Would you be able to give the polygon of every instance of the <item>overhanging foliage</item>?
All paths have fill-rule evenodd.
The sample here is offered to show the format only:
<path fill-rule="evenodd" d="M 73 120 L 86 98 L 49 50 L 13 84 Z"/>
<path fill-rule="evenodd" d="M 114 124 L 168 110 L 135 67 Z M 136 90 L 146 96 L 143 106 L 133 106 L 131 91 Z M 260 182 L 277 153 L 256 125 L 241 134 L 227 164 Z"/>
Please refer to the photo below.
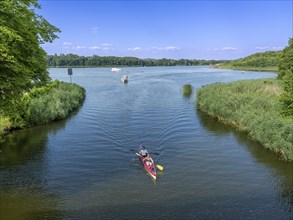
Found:
<path fill-rule="evenodd" d="M 35 85 L 45 83 L 49 81 L 49 76 L 47 70 L 47 64 L 45 59 L 46 53 L 40 46 L 41 43 L 47 42 L 51 42 L 57 37 L 56 33 L 61 31 L 57 28 L 50 24 L 41 16 L 35 14 L 34 9 L 40 8 L 36 0 L 6 0 L 4 1 L 0 1 L 0 104 L 0 115 L 8 115 L 13 114 L 20 99 L 21 95 L 27 91 Z"/>

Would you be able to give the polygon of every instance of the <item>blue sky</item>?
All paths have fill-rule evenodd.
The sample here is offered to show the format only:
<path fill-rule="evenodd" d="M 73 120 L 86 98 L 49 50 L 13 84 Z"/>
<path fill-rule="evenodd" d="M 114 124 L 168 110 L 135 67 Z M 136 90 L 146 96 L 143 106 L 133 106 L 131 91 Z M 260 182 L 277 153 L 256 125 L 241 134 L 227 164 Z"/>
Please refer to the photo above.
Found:
<path fill-rule="evenodd" d="M 77 0 L 73 1 L 39 0 L 42 9 L 36 12 L 62 30 L 57 39 L 51 44 L 47 43 L 42 46 L 48 54 L 71 53 L 88 56 L 94 55 L 105 56 L 132 56 L 141 58 L 202 59 L 238 59 L 259 52 L 270 50 L 280 50 L 287 46 L 289 38 L 293 36 L 293 5 L 292 0 L 266 1 L 239 0 L 231 1 L 157 1 L 143 0 L 121 1 L 105 1 L 95 0 L 87 1 Z"/>

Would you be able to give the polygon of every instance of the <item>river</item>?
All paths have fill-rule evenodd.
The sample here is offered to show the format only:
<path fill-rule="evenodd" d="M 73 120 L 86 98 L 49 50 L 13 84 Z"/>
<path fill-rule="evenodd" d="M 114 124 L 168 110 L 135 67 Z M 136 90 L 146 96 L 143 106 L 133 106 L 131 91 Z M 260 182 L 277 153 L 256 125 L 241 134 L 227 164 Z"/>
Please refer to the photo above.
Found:
<path fill-rule="evenodd" d="M 274 154 L 262 148 L 260 144 L 251 140 L 245 135 L 208 117 L 196 108 L 194 94 L 189 97 L 183 97 L 181 90 L 184 84 L 191 84 L 194 89 L 215 82 L 228 82 L 238 80 L 276 77 L 276 73 L 264 72 L 251 72 L 213 69 L 202 67 L 136 67 L 122 68 L 122 72 L 112 73 L 110 68 L 73 68 L 72 82 L 83 86 L 86 90 L 86 98 L 79 110 L 68 118 L 51 124 L 14 132 L 7 137 L 7 142 L 0 146 L 1 165 L 0 172 L 0 197 L 1 219 L 161 219 L 293 219 L 293 169 L 291 164 L 280 161 Z M 164 171 L 158 173 L 157 182 L 153 181 L 143 169 L 135 153 L 140 144 L 144 144 L 151 153 L 156 163 L 164 167 Z M 71 81 L 65 68 L 53 68 L 49 70 L 51 78 L 67 82 Z M 123 84 L 120 80 L 123 74 L 129 75 L 129 84 Z"/>

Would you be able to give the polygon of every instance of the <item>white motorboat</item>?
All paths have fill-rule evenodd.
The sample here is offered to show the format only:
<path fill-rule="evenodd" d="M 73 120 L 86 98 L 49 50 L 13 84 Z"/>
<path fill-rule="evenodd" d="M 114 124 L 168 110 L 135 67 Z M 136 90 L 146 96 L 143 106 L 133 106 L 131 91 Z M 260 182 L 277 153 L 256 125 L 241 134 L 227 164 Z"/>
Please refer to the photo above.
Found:
<path fill-rule="evenodd" d="M 121 80 L 123 83 L 128 83 L 128 76 L 127 75 L 123 75 L 123 78 L 122 76 Z"/>
<path fill-rule="evenodd" d="M 114 72 L 118 72 L 122 70 L 119 68 L 112 68 L 111 71 Z"/>

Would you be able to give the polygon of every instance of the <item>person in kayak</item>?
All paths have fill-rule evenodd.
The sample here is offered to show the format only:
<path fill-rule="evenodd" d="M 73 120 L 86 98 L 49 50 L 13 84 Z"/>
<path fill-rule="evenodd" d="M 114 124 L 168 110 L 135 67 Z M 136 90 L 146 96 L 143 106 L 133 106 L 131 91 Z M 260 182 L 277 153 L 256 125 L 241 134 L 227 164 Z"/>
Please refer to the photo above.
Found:
<path fill-rule="evenodd" d="M 143 145 L 141 149 L 139 152 L 140 155 L 145 158 L 147 156 L 148 152 Z"/>
<path fill-rule="evenodd" d="M 147 152 L 147 156 L 143 159 L 143 161 L 147 166 L 151 166 L 153 163 L 152 157 L 151 159 L 149 152 L 148 154 Z"/>

